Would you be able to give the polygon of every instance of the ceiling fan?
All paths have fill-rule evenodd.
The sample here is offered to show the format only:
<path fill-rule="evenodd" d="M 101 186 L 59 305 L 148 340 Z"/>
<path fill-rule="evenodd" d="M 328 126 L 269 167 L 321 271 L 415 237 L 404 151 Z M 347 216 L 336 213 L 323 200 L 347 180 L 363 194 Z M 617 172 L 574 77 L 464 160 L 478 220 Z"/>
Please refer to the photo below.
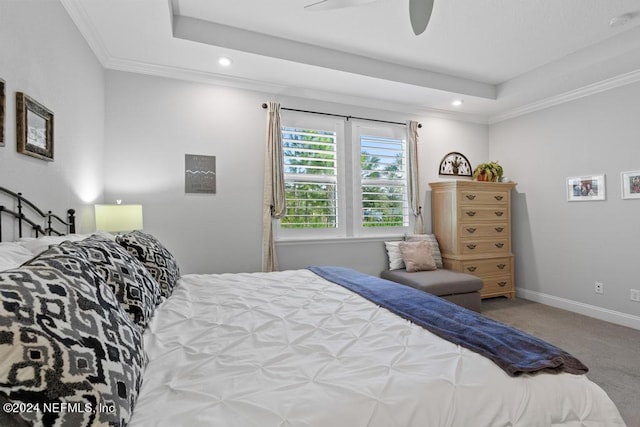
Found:
<path fill-rule="evenodd" d="M 410 0 L 409 9 L 411 25 L 415 35 L 419 35 L 425 31 L 431 16 L 434 2 L 434 0 Z M 358 6 L 364 4 L 373 2 L 379 0 L 320 0 L 306 6 L 305 9 L 310 10 L 325 10 L 349 7 Z"/>

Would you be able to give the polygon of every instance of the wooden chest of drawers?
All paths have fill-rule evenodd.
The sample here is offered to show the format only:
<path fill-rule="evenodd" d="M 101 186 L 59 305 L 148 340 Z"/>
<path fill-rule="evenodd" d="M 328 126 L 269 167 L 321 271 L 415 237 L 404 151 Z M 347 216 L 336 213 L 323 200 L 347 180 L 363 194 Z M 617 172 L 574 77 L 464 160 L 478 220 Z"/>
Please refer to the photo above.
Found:
<path fill-rule="evenodd" d="M 511 191 L 516 183 L 502 183 L 467 181 L 454 181 L 430 183 L 432 191 L 432 212 L 433 230 L 439 242 L 445 268 L 475 275 L 483 279 L 484 285 L 481 294 L 483 298 L 498 296 L 515 297 L 515 290 L 513 260 L 511 249 Z"/>

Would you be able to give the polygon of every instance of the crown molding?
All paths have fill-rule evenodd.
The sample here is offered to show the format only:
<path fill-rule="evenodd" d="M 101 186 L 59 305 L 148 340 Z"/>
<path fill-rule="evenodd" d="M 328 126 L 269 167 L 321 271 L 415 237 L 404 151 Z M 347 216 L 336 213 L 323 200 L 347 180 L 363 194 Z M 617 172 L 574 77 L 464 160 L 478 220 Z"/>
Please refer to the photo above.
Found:
<path fill-rule="evenodd" d="M 73 0 L 59 0 L 84 38 L 100 63 L 101 63 L 104 67 L 111 55 L 106 47 L 105 43 L 99 35 L 99 33 L 93 25 L 81 3 Z"/>
<path fill-rule="evenodd" d="M 490 116 L 487 123 L 490 125 L 548 108 L 593 95 L 640 81 L 640 69 L 611 78 L 607 79 L 558 95 L 546 98 L 523 106 L 508 110 L 499 114 Z"/>
<path fill-rule="evenodd" d="M 269 83 L 263 81 L 213 73 L 177 67 L 146 63 L 138 61 L 112 57 L 108 59 L 104 65 L 106 69 L 121 71 L 187 81 L 244 89 L 262 92 L 275 93 L 279 93 L 285 90 L 285 86 Z"/>

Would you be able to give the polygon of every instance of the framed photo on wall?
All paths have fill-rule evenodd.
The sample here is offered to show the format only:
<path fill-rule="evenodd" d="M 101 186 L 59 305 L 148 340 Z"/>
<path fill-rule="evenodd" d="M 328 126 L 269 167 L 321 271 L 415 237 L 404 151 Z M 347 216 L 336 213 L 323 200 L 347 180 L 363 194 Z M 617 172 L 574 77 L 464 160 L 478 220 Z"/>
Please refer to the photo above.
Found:
<path fill-rule="evenodd" d="M 573 177 L 567 177 L 567 201 L 593 201 L 606 200 L 605 177 L 604 173 L 599 175 L 593 175 Z"/>
<path fill-rule="evenodd" d="M 628 172 L 621 172 L 622 195 L 622 199 L 640 199 L 640 171 L 632 171 Z"/>
<path fill-rule="evenodd" d="M 33 99 L 21 92 L 16 92 L 16 106 L 17 116 L 16 120 L 17 130 L 17 151 L 24 154 L 44 160 L 53 161 L 54 157 L 54 116 L 51 111 Z"/>
<path fill-rule="evenodd" d="M 5 118 L 5 81 L 2 79 L 0 79 L 0 146 L 5 146 L 4 130 Z"/>

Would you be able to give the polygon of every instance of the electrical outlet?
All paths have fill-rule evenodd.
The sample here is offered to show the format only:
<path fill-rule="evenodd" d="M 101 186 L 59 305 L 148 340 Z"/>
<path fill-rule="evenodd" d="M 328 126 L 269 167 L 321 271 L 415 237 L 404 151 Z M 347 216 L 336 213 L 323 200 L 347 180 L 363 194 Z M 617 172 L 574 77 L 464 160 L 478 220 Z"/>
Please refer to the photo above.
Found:
<path fill-rule="evenodd" d="M 604 284 L 600 282 L 596 282 L 594 283 L 595 287 L 595 293 L 599 294 L 603 294 L 604 292 Z"/>
<path fill-rule="evenodd" d="M 633 301 L 640 302 L 640 290 L 634 289 L 630 289 L 630 299 Z"/>

